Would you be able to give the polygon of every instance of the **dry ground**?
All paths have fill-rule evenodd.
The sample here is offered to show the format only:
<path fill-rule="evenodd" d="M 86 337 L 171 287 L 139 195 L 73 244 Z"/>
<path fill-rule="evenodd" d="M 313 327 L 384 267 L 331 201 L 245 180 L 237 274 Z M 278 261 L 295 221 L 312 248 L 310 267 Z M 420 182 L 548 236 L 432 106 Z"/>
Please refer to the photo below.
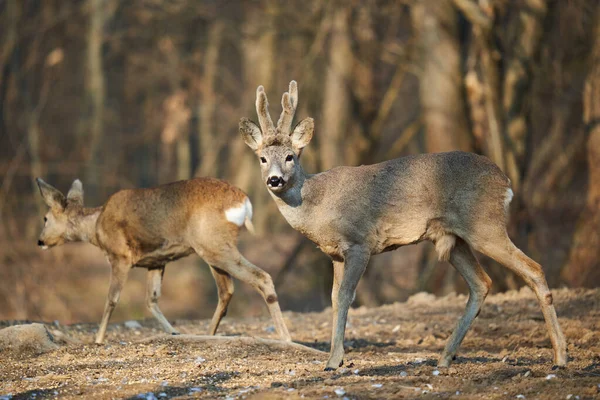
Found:
<path fill-rule="evenodd" d="M 569 343 L 570 364 L 566 369 L 552 370 L 550 344 L 538 306 L 531 291 L 525 290 L 490 296 L 464 342 L 459 357 L 450 369 L 436 369 L 436 360 L 465 304 L 466 297 L 454 295 L 438 298 L 425 294 L 414 295 L 409 301 L 371 309 L 363 308 L 351 310 L 346 337 L 347 354 L 344 367 L 333 373 L 323 371 L 327 355 L 293 350 L 276 350 L 257 344 L 184 342 L 161 334 L 153 320 L 141 321 L 142 328 L 128 328 L 121 324 L 111 325 L 105 346 L 92 345 L 96 325 L 47 326 L 52 330 L 59 331 L 80 342 L 62 346 L 59 350 L 37 356 L 0 354 L 0 399 L 12 393 L 12 398 L 196 398 L 318 398 L 341 399 L 412 398 L 573 399 L 600 398 L 600 290 L 556 290 L 554 296 L 561 323 Z M 327 351 L 329 345 L 331 309 L 320 313 L 284 313 L 294 341 Z M 247 335 L 275 338 L 269 317 L 257 319 L 225 319 L 220 329 L 222 335 Z M 198 321 L 175 321 L 182 333 L 205 334 L 209 321 Z"/>

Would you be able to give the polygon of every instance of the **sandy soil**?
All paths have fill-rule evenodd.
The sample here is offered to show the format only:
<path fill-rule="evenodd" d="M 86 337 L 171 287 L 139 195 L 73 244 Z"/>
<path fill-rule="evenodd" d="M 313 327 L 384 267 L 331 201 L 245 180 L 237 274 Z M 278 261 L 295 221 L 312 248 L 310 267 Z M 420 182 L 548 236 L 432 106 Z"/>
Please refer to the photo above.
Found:
<path fill-rule="evenodd" d="M 63 334 L 73 342 L 43 355 L 0 354 L 0 398 L 75 398 L 235 398 L 258 399 L 296 398 L 363 399 L 396 398 L 586 399 L 600 398 L 600 290 L 556 290 L 554 296 L 561 324 L 568 340 L 570 363 L 566 369 L 552 370 L 550 343 L 536 300 L 528 289 L 519 291 L 490 296 L 464 342 L 455 364 L 449 369 L 436 369 L 436 360 L 463 309 L 466 297 L 452 295 L 440 298 L 420 293 L 407 301 L 372 309 L 362 308 L 351 310 L 346 337 L 347 352 L 344 366 L 333 373 L 322 371 L 328 355 L 295 350 L 274 349 L 262 344 L 185 342 L 162 334 L 153 320 L 140 321 L 142 327 L 128 328 L 121 323 L 110 326 L 105 346 L 92 345 L 96 324 L 63 326 L 47 325 L 58 336 Z M 322 350 L 328 350 L 331 324 L 331 309 L 320 313 L 284 313 L 294 341 Z M 224 319 L 219 334 L 228 336 L 245 335 L 276 339 L 270 319 L 266 316 L 259 319 Z M 176 321 L 176 326 L 182 333 L 205 334 L 209 321 Z M 6 320 L 0 326 L 14 324 Z"/>

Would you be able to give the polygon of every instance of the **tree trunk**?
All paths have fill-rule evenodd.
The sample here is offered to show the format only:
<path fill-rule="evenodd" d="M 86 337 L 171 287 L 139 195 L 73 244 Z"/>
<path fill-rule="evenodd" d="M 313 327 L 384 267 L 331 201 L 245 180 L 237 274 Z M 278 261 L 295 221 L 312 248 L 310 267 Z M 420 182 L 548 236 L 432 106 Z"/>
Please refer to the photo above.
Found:
<path fill-rule="evenodd" d="M 86 191 L 93 197 L 98 196 L 100 181 L 99 177 L 101 174 L 99 170 L 100 146 L 103 133 L 104 104 L 105 100 L 105 80 L 103 68 L 103 60 L 102 51 L 105 17 L 106 0 L 88 0 L 88 5 L 90 12 L 90 17 L 87 35 L 87 53 L 86 62 L 87 64 L 86 85 L 87 100 L 90 108 L 89 121 L 89 138 L 85 141 L 89 143 L 88 152 L 88 162 L 86 174 Z"/>
<path fill-rule="evenodd" d="M 332 14 L 326 17 L 332 18 L 332 29 L 329 48 L 330 57 L 324 84 L 324 94 L 321 129 L 319 131 L 325 133 L 319 137 L 321 169 L 327 170 L 345 163 L 344 156 L 344 143 L 350 124 L 350 105 L 351 97 L 350 84 L 353 62 L 349 26 L 349 5 L 343 4 L 333 9 Z"/>
<path fill-rule="evenodd" d="M 547 11 L 546 0 L 525 0 L 517 18 L 512 19 L 515 26 L 512 30 L 510 24 L 508 29 L 514 36 L 508 43 L 509 54 L 506 55 L 507 61 L 504 68 L 504 72 L 502 107 L 504 115 L 507 144 L 506 148 L 506 172 L 512 182 L 513 189 L 517 192 L 521 187 L 521 182 L 525 167 L 525 152 L 527 140 L 528 126 L 526 101 L 529 97 L 532 67 L 531 65 L 537 52 L 543 32 L 543 24 Z"/>
<path fill-rule="evenodd" d="M 25 46 L 18 52 L 19 56 L 14 60 L 18 63 L 14 69 L 18 72 L 20 89 L 23 94 L 27 117 L 27 125 L 26 129 L 28 148 L 30 159 L 31 179 L 32 189 L 39 215 L 43 215 L 46 211 L 46 206 L 41 198 L 37 196 L 38 190 L 35 178 L 44 176 L 45 172 L 42 159 L 41 132 L 39 121 L 43 109 L 48 98 L 49 88 L 50 83 L 46 76 L 44 67 L 39 72 L 40 85 L 36 86 L 31 76 L 25 73 L 28 65 L 35 65 L 39 63 L 40 48 L 42 40 L 41 35 L 36 35 L 29 46 Z M 49 7 L 43 3 L 32 7 L 39 8 L 44 20 L 51 19 Z M 15 5 L 11 11 L 17 19 L 27 13 L 27 8 L 22 8 Z M 37 229 L 37 223 L 31 223 L 26 228 L 25 235 L 30 234 Z"/>
<path fill-rule="evenodd" d="M 163 102 L 164 116 L 163 129 L 161 135 L 161 146 L 159 178 L 160 183 L 164 183 L 173 180 L 174 176 L 179 180 L 188 179 L 191 177 L 191 156 L 189 138 L 190 117 L 191 113 L 186 104 L 187 97 L 184 91 L 178 88 L 178 85 L 173 87 L 173 93 Z"/>
<path fill-rule="evenodd" d="M 412 16 L 413 24 L 418 43 L 420 63 L 422 70 L 420 78 L 420 99 L 423 113 L 426 147 L 428 152 L 441 152 L 453 150 L 471 150 L 471 137 L 467 121 L 463 94 L 462 77 L 461 52 L 458 32 L 457 14 L 450 0 L 423 0 L 413 5 Z"/>
<path fill-rule="evenodd" d="M 198 152 L 200 159 L 195 175 L 198 176 L 220 176 L 220 170 L 218 165 L 221 148 L 226 141 L 218 139 L 224 137 L 223 133 L 220 135 L 214 123 L 217 98 L 215 86 L 219 71 L 219 53 L 223 36 L 223 32 L 225 27 L 223 22 L 217 19 L 211 26 L 207 37 L 208 42 L 204 57 L 204 70 L 202 80 L 202 97 L 198 113 L 199 117 L 198 134 L 198 139 L 199 147 Z"/>
<path fill-rule="evenodd" d="M 584 107 L 584 122 L 589 135 L 587 143 L 588 175 L 588 189 L 585 207 L 579 219 L 573 239 L 569 260 L 567 266 L 563 271 L 563 277 L 571 286 L 595 286 L 600 278 L 600 6 L 596 12 L 596 20 L 594 40 L 590 63 L 590 71 L 588 75 L 583 97 Z"/>

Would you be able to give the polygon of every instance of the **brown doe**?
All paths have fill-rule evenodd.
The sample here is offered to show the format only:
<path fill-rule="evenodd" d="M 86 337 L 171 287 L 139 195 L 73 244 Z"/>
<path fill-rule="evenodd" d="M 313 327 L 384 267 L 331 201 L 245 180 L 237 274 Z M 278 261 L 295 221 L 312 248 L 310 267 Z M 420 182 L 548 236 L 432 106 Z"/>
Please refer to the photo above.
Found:
<path fill-rule="evenodd" d="M 509 180 L 497 166 L 485 157 L 466 152 L 454 152 L 408 156 L 376 164 L 356 167 L 339 167 L 317 174 L 307 174 L 298 162 L 302 151 L 312 138 L 315 124 L 311 118 L 302 119 L 292 130 L 292 123 L 298 102 L 297 85 L 293 80 L 282 99 L 283 111 L 276 127 L 269 116 L 267 97 L 262 86 L 258 86 L 256 103 L 259 125 L 245 118 L 240 119 L 239 130 L 245 142 L 259 157 L 263 180 L 281 213 L 291 226 L 317 244 L 333 260 L 334 278 L 332 293 L 333 323 L 331 351 L 325 370 L 332 370 L 342 365 L 344 353 L 343 343 L 348 310 L 354 298 L 357 285 L 372 255 L 427 240 L 434 242 L 440 259 L 449 261 L 464 278 L 469 288 L 469 297 L 464 314 L 450 337 L 438 362 L 438 366 L 449 366 L 491 287 L 491 280 L 475 258 L 474 249 L 492 258 L 519 275 L 536 294 L 544 316 L 554 351 L 554 364 L 561 366 L 567 363 L 566 343 L 558 322 L 552 298 L 541 266 L 527 256 L 512 243 L 506 231 L 508 207 L 513 195 Z"/>
<path fill-rule="evenodd" d="M 45 224 L 37 244 L 44 249 L 69 242 L 84 241 L 99 247 L 105 254 L 112 268 L 108 296 L 101 323 L 95 341 L 99 344 L 103 342 L 108 322 L 132 267 L 148 268 L 146 306 L 166 332 L 178 334 L 158 308 L 162 279 L 166 263 L 196 253 L 208 263 L 217 285 L 219 299 L 209 330 L 209 334 L 214 335 L 222 318 L 225 314 L 234 290 L 232 276 L 253 286 L 262 296 L 266 302 L 277 332 L 283 341 L 291 340 L 281 313 L 271 276 L 244 258 L 237 249 L 237 240 L 242 224 L 252 231 L 252 206 L 246 194 L 239 189 L 223 181 L 210 178 L 202 178 L 180 181 L 148 189 L 122 190 L 112 195 L 102 207 L 88 208 L 83 207 L 83 189 L 80 180 L 75 180 L 66 197 L 57 189 L 38 178 L 37 182 L 43 198 L 50 209 L 44 217 Z"/>

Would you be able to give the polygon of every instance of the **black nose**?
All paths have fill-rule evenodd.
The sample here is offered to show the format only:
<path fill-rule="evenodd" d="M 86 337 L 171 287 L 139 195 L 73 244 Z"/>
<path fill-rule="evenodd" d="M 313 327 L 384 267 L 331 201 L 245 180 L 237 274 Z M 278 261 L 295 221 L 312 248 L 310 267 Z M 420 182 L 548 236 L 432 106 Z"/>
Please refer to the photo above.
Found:
<path fill-rule="evenodd" d="M 42 240 L 38 240 L 38 246 L 44 246 L 45 245 L 43 241 Z"/>
<path fill-rule="evenodd" d="M 283 182 L 283 179 L 279 177 L 275 176 L 271 176 L 267 181 L 268 184 L 272 186 L 276 187 L 281 183 Z"/>

